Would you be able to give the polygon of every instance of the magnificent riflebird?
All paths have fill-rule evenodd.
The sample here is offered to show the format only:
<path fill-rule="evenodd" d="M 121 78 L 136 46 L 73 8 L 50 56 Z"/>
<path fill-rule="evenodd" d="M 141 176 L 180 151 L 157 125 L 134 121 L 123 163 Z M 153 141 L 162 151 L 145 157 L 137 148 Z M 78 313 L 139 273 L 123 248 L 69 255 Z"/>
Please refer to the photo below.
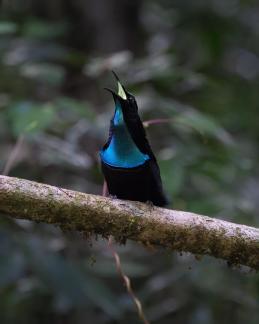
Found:
<path fill-rule="evenodd" d="M 107 184 L 109 194 L 121 199 L 145 202 L 151 202 L 157 206 L 164 206 L 168 203 L 163 191 L 159 167 L 155 156 L 146 137 L 146 133 L 138 113 L 138 107 L 134 96 L 127 91 L 120 81 L 115 73 L 114 74 L 118 83 L 118 93 L 108 89 L 112 93 L 115 104 L 115 111 L 110 123 L 110 127 L 108 140 L 100 151 L 100 155 L 103 174 Z"/>

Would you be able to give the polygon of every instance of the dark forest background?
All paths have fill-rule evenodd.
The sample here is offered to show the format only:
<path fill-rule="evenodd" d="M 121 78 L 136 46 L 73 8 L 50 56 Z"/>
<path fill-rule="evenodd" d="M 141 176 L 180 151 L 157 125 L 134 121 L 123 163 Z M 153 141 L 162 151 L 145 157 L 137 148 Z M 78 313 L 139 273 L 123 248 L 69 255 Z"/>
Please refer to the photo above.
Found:
<path fill-rule="evenodd" d="M 258 227 L 259 189 L 258 151 L 259 128 L 259 6 L 257 1 L 225 0 L 194 1 L 102 0 L 88 1 L 84 0 L 1 0 L 0 5 L 0 167 L 2 171 L 19 137 L 26 136 L 10 175 L 100 195 L 103 181 L 98 160 L 98 151 L 107 138 L 109 122 L 113 112 L 112 98 L 102 88 L 106 86 L 114 88 L 115 83 L 110 71 L 114 69 L 128 88 L 137 98 L 142 119 L 171 118 L 172 123 L 150 126 L 147 131 L 160 165 L 166 191 L 176 209 L 186 210 Z M 139 323 L 135 309 L 116 272 L 113 259 L 107 248 L 107 241 L 100 237 L 86 240 L 77 233 L 62 233 L 57 227 L 0 217 L 0 323 L 52 323 L 56 324 L 107 323 Z M 222 261 L 211 258 L 146 249 L 130 241 L 124 246 L 117 246 L 125 272 L 131 277 L 134 289 L 142 302 L 147 316 L 152 323 L 198 324 L 259 323 L 259 276 L 245 268 L 233 269 Z"/>

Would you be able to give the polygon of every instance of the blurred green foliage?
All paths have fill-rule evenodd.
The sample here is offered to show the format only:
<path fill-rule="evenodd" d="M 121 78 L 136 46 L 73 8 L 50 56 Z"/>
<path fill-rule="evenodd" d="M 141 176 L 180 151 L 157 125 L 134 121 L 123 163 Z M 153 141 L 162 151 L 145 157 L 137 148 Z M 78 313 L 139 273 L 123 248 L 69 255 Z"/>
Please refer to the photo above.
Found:
<path fill-rule="evenodd" d="M 160 164 L 165 187 L 175 209 L 183 209 L 258 227 L 259 189 L 258 157 L 259 123 L 258 95 L 259 81 L 259 7 L 257 1 L 138 1 L 104 2 L 100 0 L 90 1 L 38 1 L 2 1 L 0 15 L 0 168 L 3 169 L 18 137 L 23 133 L 26 139 L 10 175 L 96 194 L 101 194 L 102 180 L 98 160 L 98 151 L 105 141 L 113 108 L 112 99 L 101 89 L 114 83 L 109 70 L 114 69 L 138 100 L 142 119 L 170 118 L 172 123 L 148 126 L 147 132 Z M 54 227 L 22 221 L 16 221 L 1 217 L 0 233 L 0 323 L 139 323 L 136 312 L 116 272 L 114 262 L 103 239 L 89 241 L 74 233 L 62 233 Z M 247 269 L 231 269 L 223 262 L 208 257 L 198 261 L 191 255 L 148 250 L 128 241 L 126 246 L 118 247 L 125 272 L 130 276 L 137 294 L 142 301 L 147 316 L 152 323 L 184 323 L 193 324 L 238 323 L 259 323 L 259 277 Z"/>

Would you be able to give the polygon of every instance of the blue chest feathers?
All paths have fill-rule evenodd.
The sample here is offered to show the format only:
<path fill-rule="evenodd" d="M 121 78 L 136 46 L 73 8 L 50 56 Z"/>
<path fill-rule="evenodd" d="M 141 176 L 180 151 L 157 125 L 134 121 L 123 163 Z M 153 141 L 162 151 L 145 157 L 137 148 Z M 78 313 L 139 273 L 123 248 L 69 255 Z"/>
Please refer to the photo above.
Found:
<path fill-rule="evenodd" d="M 131 137 L 123 118 L 122 108 L 117 103 L 113 120 L 114 128 L 111 140 L 109 146 L 104 150 L 100 150 L 100 156 L 103 161 L 107 164 L 115 167 L 126 168 L 133 168 L 141 165 L 151 158 L 147 154 L 143 154 L 138 148 L 135 144 Z"/>

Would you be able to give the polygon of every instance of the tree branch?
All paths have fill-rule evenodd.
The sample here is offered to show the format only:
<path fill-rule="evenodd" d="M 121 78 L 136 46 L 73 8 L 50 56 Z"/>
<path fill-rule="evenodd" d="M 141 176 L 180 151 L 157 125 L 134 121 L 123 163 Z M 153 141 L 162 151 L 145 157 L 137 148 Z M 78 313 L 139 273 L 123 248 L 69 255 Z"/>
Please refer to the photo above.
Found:
<path fill-rule="evenodd" d="M 16 218 L 21 218 L 33 221 L 55 224 L 66 230 L 77 230 L 87 234 L 100 234 L 106 237 L 113 235 L 116 241 L 124 242 L 128 238 L 149 245 L 160 246 L 174 250 L 190 252 L 201 255 L 208 255 L 227 260 L 231 264 L 248 266 L 259 271 L 259 229 L 207 217 L 187 212 L 164 209 L 137 202 L 125 201 L 72 191 L 21 179 L 4 176 L 0 176 L 0 212 Z"/>

